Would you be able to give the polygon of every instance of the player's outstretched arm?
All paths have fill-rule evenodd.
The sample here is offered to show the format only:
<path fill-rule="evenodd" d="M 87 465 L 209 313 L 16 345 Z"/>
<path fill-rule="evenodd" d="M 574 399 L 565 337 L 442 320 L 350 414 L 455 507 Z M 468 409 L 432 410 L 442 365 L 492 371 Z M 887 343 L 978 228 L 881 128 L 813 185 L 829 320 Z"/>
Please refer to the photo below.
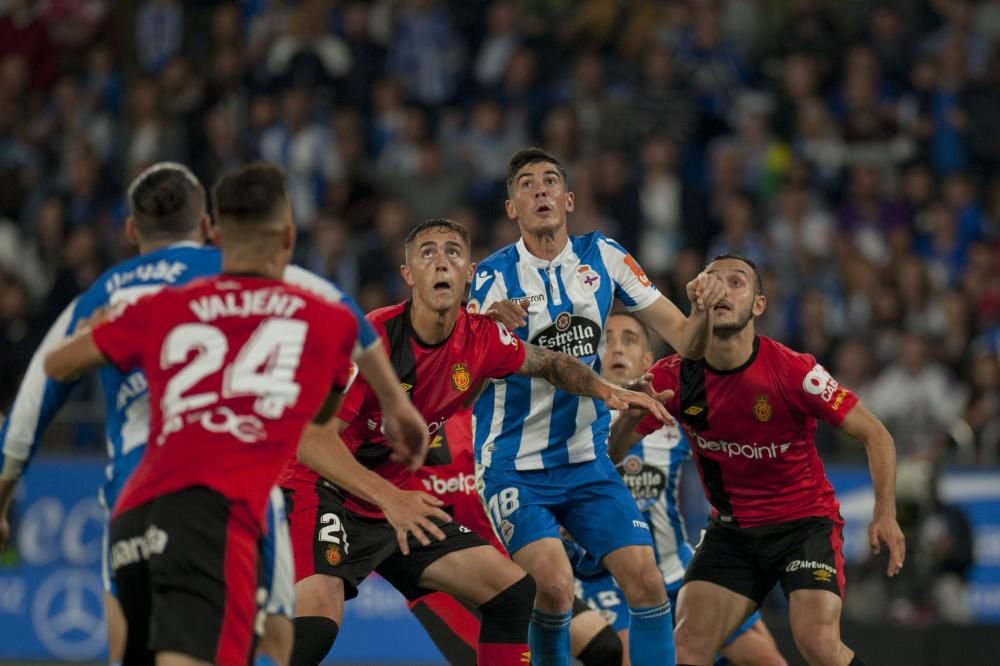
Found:
<path fill-rule="evenodd" d="M 668 299 L 662 296 L 647 307 L 634 313 L 642 323 L 654 331 L 670 344 L 683 358 L 694 359 L 702 359 L 711 335 L 711 310 L 725 295 L 725 285 L 717 276 L 701 273 L 686 285 L 687 294 L 692 304 L 691 314 L 687 317 Z"/>
<path fill-rule="evenodd" d="M 630 449 L 642 439 L 642 435 L 635 430 L 644 417 L 644 413 L 637 410 L 624 410 L 611 422 L 608 444 L 608 454 L 611 460 L 616 464 L 622 460 Z"/>
<path fill-rule="evenodd" d="M 375 394 L 382 409 L 385 436 L 393 452 L 392 461 L 408 465 L 413 469 L 419 468 L 426 457 L 429 441 L 427 425 L 420 413 L 412 404 L 401 387 L 401 383 L 390 363 L 380 340 L 355 360 L 359 370 Z"/>
<path fill-rule="evenodd" d="M 892 436 L 881 422 L 859 401 L 847 415 L 839 428 L 849 436 L 862 442 L 866 450 L 875 493 L 875 504 L 872 521 L 868 531 L 870 546 L 874 554 L 880 553 L 880 542 L 884 542 L 889 550 L 888 576 L 899 574 L 905 560 L 905 539 L 896 519 L 895 486 L 896 454 Z"/>
<path fill-rule="evenodd" d="M 550 350 L 525 342 L 525 358 L 517 374 L 545 379 L 558 388 L 570 393 L 592 397 L 604 401 L 610 409 L 621 410 L 638 409 L 652 414 L 665 424 L 674 422 L 663 405 L 651 396 L 638 392 L 624 389 L 604 379 L 576 358 L 567 354 Z"/>
<path fill-rule="evenodd" d="M 44 362 L 44 369 L 46 374 L 53 379 L 60 382 L 72 381 L 85 373 L 108 363 L 107 359 L 95 343 L 89 326 L 85 326 L 71 337 L 48 353 Z"/>

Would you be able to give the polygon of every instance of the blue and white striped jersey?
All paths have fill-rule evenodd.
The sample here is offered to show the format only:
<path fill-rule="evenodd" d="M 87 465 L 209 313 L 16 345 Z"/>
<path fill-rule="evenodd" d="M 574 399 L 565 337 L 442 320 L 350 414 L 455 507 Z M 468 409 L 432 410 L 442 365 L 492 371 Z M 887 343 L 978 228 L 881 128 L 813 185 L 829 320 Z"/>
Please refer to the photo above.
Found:
<path fill-rule="evenodd" d="M 469 311 L 486 310 L 495 302 L 506 299 L 528 302 L 527 325 L 514 331 L 521 338 L 539 346 L 571 354 L 599 372 L 604 345 L 603 329 L 616 297 L 631 311 L 645 309 L 661 296 L 629 253 L 619 244 L 596 231 L 582 236 L 571 236 L 564 250 L 550 262 L 529 253 L 522 239 L 485 259 L 478 267 L 473 281 Z M 512 375 L 505 379 L 491 381 L 474 406 L 474 434 L 476 461 L 482 465 L 517 470 L 544 469 L 592 460 L 606 452 L 610 413 L 603 402 L 566 393 L 541 379 Z"/>
<path fill-rule="evenodd" d="M 166 287 L 184 284 L 196 279 L 217 274 L 223 266 L 219 249 L 185 241 L 121 262 L 107 271 L 64 310 L 50 329 L 32 359 L 6 421 L 0 427 L 0 448 L 5 456 L 27 463 L 35 452 L 42 435 L 77 382 L 59 383 L 48 378 L 43 371 L 44 359 L 48 352 L 73 334 L 80 320 L 89 317 L 97 308 L 125 301 L 133 301 L 144 295 Z M 128 477 L 141 458 L 148 436 L 149 409 L 146 380 L 140 369 L 124 374 L 108 364 L 97 371 L 105 399 L 106 439 L 108 453 L 111 459 L 106 471 L 107 480 L 102 490 L 102 502 L 110 509 Z M 288 266 L 284 279 L 335 301 L 343 301 L 353 309 L 359 322 L 358 347 L 356 353 L 377 343 L 378 337 L 354 302 L 331 283 L 301 268 Z"/>
<path fill-rule="evenodd" d="M 693 549 L 688 540 L 683 518 L 678 503 L 682 464 L 691 457 L 691 448 L 687 438 L 677 425 L 663 427 L 640 440 L 619 463 L 618 470 L 650 527 L 653 535 L 656 558 L 667 585 L 679 583 L 693 554 Z"/>

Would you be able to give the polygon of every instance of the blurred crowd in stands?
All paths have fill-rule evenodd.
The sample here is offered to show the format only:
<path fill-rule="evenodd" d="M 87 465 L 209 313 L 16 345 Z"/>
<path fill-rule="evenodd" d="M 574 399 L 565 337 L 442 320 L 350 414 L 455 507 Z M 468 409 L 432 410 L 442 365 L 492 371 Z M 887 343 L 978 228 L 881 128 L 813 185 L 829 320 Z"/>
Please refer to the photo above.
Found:
<path fill-rule="evenodd" d="M 972 464 L 1000 463 L 1000 0 L 986 0 L 268 0 L 216 1 L 0 0 L 0 399 L 4 410 L 35 347 L 60 311 L 107 266 L 133 252 L 124 239 L 125 186 L 144 166 L 165 158 L 188 163 L 208 186 L 226 169 L 253 159 L 268 159 L 286 168 L 301 232 L 298 263 L 336 280 L 370 309 L 405 297 L 397 269 L 407 226 L 427 217 L 450 217 L 472 228 L 478 258 L 517 238 L 517 228 L 503 213 L 505 159 L 520 146 L 537 144 L 566 161 L 577 200 L 570 231 L 601 230 L 629 247 L 663 290 L 685 308 L 683 285 L 715 252 L 739 252 L 757 261 L 765 273 L 768 308 L 759 330 L 816 357 L 863 397 L 893 431 L 900 454 Z M 828 432 L 821 444 L 828 459 L 858 458 L 860 452 Z M 101 448 L 100 434 L 79 440 Z"/>

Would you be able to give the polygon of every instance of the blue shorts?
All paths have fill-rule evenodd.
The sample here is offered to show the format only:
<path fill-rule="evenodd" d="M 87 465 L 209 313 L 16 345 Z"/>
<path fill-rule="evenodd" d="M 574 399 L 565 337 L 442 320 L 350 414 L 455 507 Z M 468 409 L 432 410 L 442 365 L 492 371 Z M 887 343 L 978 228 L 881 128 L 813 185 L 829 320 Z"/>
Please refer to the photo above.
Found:
<path fill-rule="evenodd" d="M 575 581 L 576 595 L 580 598 L 592 609 L 598 612 L 613 629 L 618 632 L 628 629 L 630 622 L 628 606 L 623 593 L 610 574 L 599 577 L 585 580 L 578 579 Z"/>
<path fill-rule="evenodd" d="M 513 554 L 525 546 L 543 538 L 560 539 L 560 526 L 564 527 L 581 546 L 598 559 L 620 548 L 634 545 L 653 546 L 650 529 L 613 464 L 605 455 L 593 461 L 562 466 L 550 469 L 521 471 L 479 467 L 477 487 L 487 508 L 487 513 L 495 531 L 503 540 L 509 552 Z"/>

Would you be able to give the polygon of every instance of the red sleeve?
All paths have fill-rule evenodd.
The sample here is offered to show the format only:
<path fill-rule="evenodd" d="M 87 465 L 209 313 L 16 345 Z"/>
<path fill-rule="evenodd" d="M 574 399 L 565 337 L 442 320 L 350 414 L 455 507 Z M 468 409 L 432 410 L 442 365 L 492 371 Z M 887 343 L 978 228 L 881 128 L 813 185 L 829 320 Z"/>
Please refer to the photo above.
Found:
<path fill-rule="evenodd" d="M 526 352 L 524 344 L 501 323 L 490 320 L 484 317 L 479 329 L 485 342 L 481 348 L 484 360 L 495 363 L 489 373 L 490 378 L 501 379 L 519 370 L 523 364 Z"/>
<path fill-rule="evenodd" d="M 332 386 L 333 390 L 343 390 L 348 386 L 353 370 L 352 356 L 357 338 L 358 332 L 358 325 L 352 313 L 345 307 L 337 305 L 325 304 L 333 310 L 329 321 L 327 330 L 336 332 L 336 337 L 333 344 L 334 364 L 334 372 Z"/>
<path fill-rule="evenodd" d="M 152 301 L 157 298 L 158 294 L 150 294 L 129 305 L 124 302 L 113 307 L 107 320 L 93 329 L 91 335 L 96 346 L 107 359 L 122 372 L 128 372 L 142 365 L 142 356 L 146 346 L 146 334 L 154 321 Z"/>
<path fill-rule="evenodd" d="M 646 372 L 653 374 L 652 386 L 655 392 L 661 392 L 669 389 L 674 391 L 675 396 L 665 404 L 668 410 L 674 415 L 679 392 L 676 368 L 677 364 L 672 356 L 658 361 Z M 652 414 L 647 414 L 636 428 L 636 432 L 644 436 L 660 429 L 664 424 Z"/>
<path fill-rule="evenodd" d="M 362 376 L 358 374 L 348 390 L 341 404 L 341 405 L 336 417 L 348 423 L 354 422 L 357 418 L 361 410 L 367 396 L 371 394 L 370 387 Z"/>
<path fill-rule="evenodd" d="M 858 401 L 857 396 L 847 388 L 840 385 L 823 366 L 819 364 L 813 356 L 806 354 L 789 354 L 787 357 L 785 379 L 786 385 L 785 392 L 792 404 L 808 415 L 827 422 L 835 427 L 840 426 L 847 415 Z"/>

